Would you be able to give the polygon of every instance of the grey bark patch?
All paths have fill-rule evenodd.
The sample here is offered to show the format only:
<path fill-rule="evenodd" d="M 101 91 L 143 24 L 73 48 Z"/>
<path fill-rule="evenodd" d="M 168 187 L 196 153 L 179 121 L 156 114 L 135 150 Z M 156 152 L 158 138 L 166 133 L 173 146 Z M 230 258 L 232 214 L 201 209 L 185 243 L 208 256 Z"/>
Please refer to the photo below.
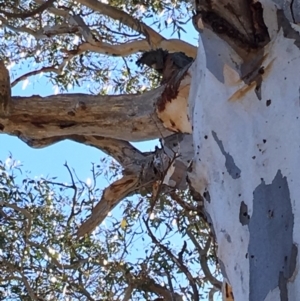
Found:
<path fill-rule="evenodd" d="M 182 162 L 176 159 L 172 166 L 174 167 L 174 171 L 172 175 L 170 176 L 169 181 L 169 185 L 172 187 L 182 190 L 187 188 L 187 183 L 186 179 L 187 175 L 187 166 Z"/>
<path fill-rule="evenodd" d="M 300 21 L 300 1 L 298 0 L 292 0 L 292 2 L 290 4 L 290 12 L 294 23 L 295 22 L 297 25 Z"/>
<path fill-rule="evenodd" d="M 249 224 L 250 239 L 248 248 L 250 271 L 250 292 L 249 301 L 264 300 L 268 293 L 279 285 L 282 290 L 282 296 L 285 297 L 284 287 L 288 280 L 294 272 L 296 263 L 297 250 L 293 244 L 293 232 L 294 216 L 292 210 L 289 188 L 286 177 L 283 177 L 280 170 L 279 170 L 271 184 L 267 185 L 262 181 L 253 192 L 253 212 Z"/>
<path fill-rule="evenodd" d="M 189 164 L 194 155 L 193 139 L 192 135 L 188 134 L 176 133 L 176 134 L 166 137 L 163 139 L 161 139 L 162 146 L 163 144 L 164 151 L 169 157 L 170 158 L 174 158 L 175 154 L 180 153 L 180 155 L 176 160 L 183 161 L 186 165 L 190 165 Z"/>
<path fill-rule="evenodd" d="M 224 233 L 225 238 L 229 244 L 230 243 L 232 242 L 231 238 L 229 234 L 225 229 L 221 229 L 221 233 Z"/>
<path fill-rule="evenodd" d="M 284 14 L 288 19 L 291 23 L 293 20 L 291 12 L 291 8 L 290 3 L 291 5 L 290 1 L 282 0 L 273 0 L 274 3 L 276 3 L 278 8 L 282 10 L 283 10 Z"/>
<path fill-rule="evenodd" d="M 224 83 L 223 66 L 224 68 L 224 53 L 222 49 L 218 49 L 216 38 L 211 31 L 206 30 L 204 29 L 202 37 L 202 39 L 206 55 L 207 60 L 207 69 L 222 83 Z"/>
<path fill-rule="evenodd" d="M 283 0 L 273 0 L 273 2 L 277 4 L 277 6 L 281 8 L 283 10 L 284 14 L 289 21 L 297 24 L 298 23 L 300 22 L 300 0 L 293 0 L 289 1 Z"/>
<path fill-rule="evenodd" d="M 219 147 L 226 160 L 225 162 L 225 166 L 230 176 L 234 179 L 238 179 L 241 175 L 241 171 L 236 165 L 231 155 L 225 151 L 222 141 L 219 138 L 218 140 L 217 134 L 213 131 L 212 130 L 212 135 Z"/>
<path fill-rule="evenodd" d="M 201 34 L 203 44 L 205 51 L 206 56 L 207 68 L 221 83 L 225 83 L 224 70 L 225 64 L 234 70 L 240 75 L 240 66 L 244 60 L 232 53 L 232 48 L 228 47 L 228 43 L 210 29 L 204 28 Z"/>
<path fill-rule="evenodd" d="M 242 201 L 240 207 L 239 219 L 241 224 L 244 226 L 244 225 L 248 225 L 249 223 L 250 215 L 249 217 L 248 210 L 248 206 L 243 202 L 245 201 Z"/>
<path fill-rule="evenodd" d="M 277 13 L 278 26 L 282 28 L 283 30 L 284 37 L 295 40 L 294 41 L 294 43 L 300 50 L 300 36 L 298 32 L 292 28 L 289 21 L 284 14 L 285 13 L 281 10 L 278 10 Z"/>

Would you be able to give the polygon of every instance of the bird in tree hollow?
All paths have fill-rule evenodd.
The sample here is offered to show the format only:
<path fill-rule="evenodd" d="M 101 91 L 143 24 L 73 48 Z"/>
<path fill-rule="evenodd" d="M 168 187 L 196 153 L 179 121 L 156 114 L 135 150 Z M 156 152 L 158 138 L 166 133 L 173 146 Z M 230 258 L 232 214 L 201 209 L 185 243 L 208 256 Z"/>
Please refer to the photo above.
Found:
<path fill-rule="evenodd" d="M 158 73 L 162 75 L 162 79 L 161 84 L 165 84 L 171 79 L 174 74 L 192 62 L 193 58 L 189 57 L 182 52 L 178 52 L 170 53 L 168 51 L 161 49 L 156 49 L 143 53 L 141 57 L 136 62 L 138 66 L 142 65 L 146 65 L 151 68 L 155 69 Z"/>

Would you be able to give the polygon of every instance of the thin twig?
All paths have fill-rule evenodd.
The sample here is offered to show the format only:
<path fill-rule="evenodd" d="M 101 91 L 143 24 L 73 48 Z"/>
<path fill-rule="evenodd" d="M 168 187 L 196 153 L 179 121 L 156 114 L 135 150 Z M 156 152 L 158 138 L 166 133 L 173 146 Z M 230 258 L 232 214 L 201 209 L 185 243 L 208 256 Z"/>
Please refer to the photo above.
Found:
<path fill-rule="evenodd" d="M 199 259 L 202 270 L 205 276 L 210 282 L 210 283 L 220 291 L 221 291 L 222 285 L 221 281 L 217 280 L 212 274 L 208 266 L 207 257 L 207 253 L 210 247 L 211 242 L 211 238 L 209 237 L 204 248 L 202 248 L 189 228 L 185 231 L 195 246 L 197 250 L 199 255 Z"/>
<path fill-rule="evenodd" d="M 49 7 L 56 1 L 54 0 L 48 0 L 39 6 L 35 9 L 31 11 L 28 11 L 20 13 L 11 13 L 0 9 L 0 13 L 4 14 L 6 17 L 13 18 L 20 18 L 24 19 L 35 15 L 41 13 Z"/>
<path fill-rule="evenodd" d="M 154 243 L 166 253 L 167 255 L 178 267 L 186 276 L 192 288 L 193 292 L 193 300 L 195 301 L 199 301 L 200 299 L 199 294 L 196 283 L 192 275 L 188 269 L 184 264 L 184 263 L 177 258 L 168 248 L 159 242 L 152 232 L 149 226 L 147 220 L 143 219 L 149 235 Z"/>
<path fill-rule="evenodd" d="M 42 299 L 36 296 L 30 285 L 26 276 L 25 275 L 21 273 L 22 280 L 26 288 L 28 293 L 32 300 L 39 301 L 43 300 Z"/>
<path fill-rule="evenodd" d="M 11 83 L 11 87 L 13 87 L 21 81 L 31 76 L 39 74 L 43 72 L 44 73 L 53 72 L 59 75 L 62 73 L 64 68 L 71 59 L 77 55 L 81 54 L 83 52 L 79 50 L 79 51 L 76 50 L 74 54 L 70 54 L 69 57 L 63 59 L 62 63 L 60 65 L 56 66 L 43 67 L 37 70 L 31 71 L 22 75 Z"/>
<path fill-rule="evenodd" d="M 129 284 L 125 291 L 123 300 L 121 301 L 128 301 L 130 300 L 133 289 L 134 288 L 130 285 Z"/>
<path fill-rule="evenodd" d="M 0 201 L 0 206 L 4 206 L 15 210 L 20 212 L 21 213 L 27 218 L 28 222 L 25 228 L 26 235 L 29 235 L 31 230 L 32 222 L 32 217 L 30 213 L 25 209 L 18 206 L 14 204 L 10 204 L 2 201 Z"/>

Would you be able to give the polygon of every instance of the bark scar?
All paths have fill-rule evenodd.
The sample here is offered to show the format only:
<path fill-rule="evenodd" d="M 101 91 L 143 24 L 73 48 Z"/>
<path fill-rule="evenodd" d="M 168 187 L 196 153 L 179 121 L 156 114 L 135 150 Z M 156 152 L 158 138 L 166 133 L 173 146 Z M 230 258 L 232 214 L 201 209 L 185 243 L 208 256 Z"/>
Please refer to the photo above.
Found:
<path fill-rule="evenodd" d="M 246 83 L 231 96 L 228 100 L 233 102 L 235 101 L 242 100 L 245 96 L 248 93 L 254 89 L 259 99 L 261 99 L 260 95 L 261 93 L 261 85 L 263 81 L 263 79 L 269 75 L 272 68 L 274 62 L 276 58 L 274 58 L 266 65 L 268 66 L 259 66 L 261 67 L 255 69 L 245 76 L 242 79 L 249 82 L 249 84 Z"/>

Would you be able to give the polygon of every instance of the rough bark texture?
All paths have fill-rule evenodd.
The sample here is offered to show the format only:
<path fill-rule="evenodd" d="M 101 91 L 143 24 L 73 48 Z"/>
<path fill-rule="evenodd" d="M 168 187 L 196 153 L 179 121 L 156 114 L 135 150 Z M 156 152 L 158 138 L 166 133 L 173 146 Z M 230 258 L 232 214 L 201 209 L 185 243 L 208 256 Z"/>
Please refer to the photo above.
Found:
<path fill-rule="evenodd" d="M 31 138 L 38 139 L 71 135 L 89 135 L 102 136 L 129 141 L 140 141 L 158 138 L 159 132 L 163 135 L 168 135 L 171 133 L 166 131 L 157 117 L 154 111 L 154 107 L 163 90 L 163 86 L 159 88 L 143 94 L 131 95 L 107 96 L 95 96 L 83 94 L 69 94 L 48 96 L 43 98 L 39 96 L 23 97 L 13 97 L 10 103 L 10 113 L 8 118 L 0 118 L 0 130 L 6 133 L 13 134 L 18 134 L 25 141 Z"/>
<path fill-rule="evenodd" d="M 256 1 L 204 1 L 198 0 L 197 7 L 205 27 L 201 29 L 197 59 L 192 74 L 192 84 L 190 94 L 190 104 L 193 128 L 195 159 L 190 177 L 194 188 L 204 197 L 208 220 L 210 220 L 218 241 L 218 255 L 223 274 L 232 287 L 234 300 L 264 301 L 289 300 L 300 300 L 300 287 L 298 247 L 300 241 L 299 226 L 299 200 L 300 136 L 299 128 L 300 124 L 299 83 L 298 71 L 300 67 L 299 26 L 291 23 L 296 18 L 291 16 L 291 9 L 297 4 L 292 2 L 288 8 L 288 1 L 260 1 L 262 9 L 250 14 L 252 5 L 258 6 Z M 216 15 L 215 22 L 221 17 L 231 24 L 227 28 L 237 29 L 236 38 L 226 30 L 220 32 L 211 20 L 207 18 L 207 11 Z M 257 41 L 257 35 L 260 31 L 264 33 L 267 27 L 268 35 L 263 35 L 266 39 Z M 223 300 L 232 300 L 230 294 L 226 294 Z M 196 19 L 195 26 L 201 25 L 200 19 Z M 245 44 L 237 43 L 245 37 Z M 236 22 L 234 16 L 238 16 L 241 21 Z M 230 12 L 225 9 L 231 4 Z"/>

